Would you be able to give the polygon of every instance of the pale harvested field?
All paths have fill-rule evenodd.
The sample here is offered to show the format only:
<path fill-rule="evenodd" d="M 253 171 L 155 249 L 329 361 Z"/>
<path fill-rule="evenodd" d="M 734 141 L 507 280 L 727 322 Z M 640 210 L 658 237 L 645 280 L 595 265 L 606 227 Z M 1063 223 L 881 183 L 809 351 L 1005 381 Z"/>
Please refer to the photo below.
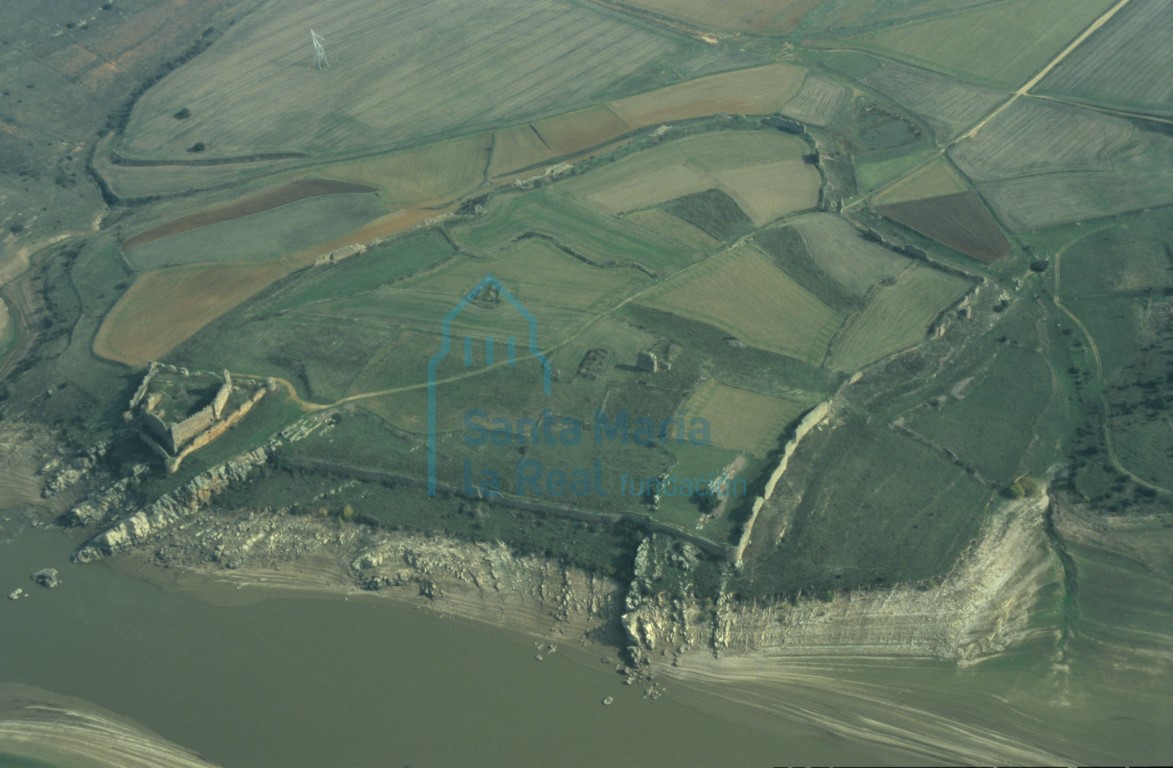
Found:
<path fill-rule="evenodd" d="M 648 278 L 630 270 L 593 267 L 563 252 L 554 244 L 542 239 L 526 239 L 513 244 L 497 256 L 489 259 L 456 259 L 435 272 L 397 284 L 384 292 L 390 297 L 413 293 L 442 294 L 451 305 L 490 272 L 505 284 L 518 300 L 536 311 L 540 307 L 555 307 L 578 311 L 597 310 L 614 305 L 629 291 L 642 286 Z"/>
<path fill-rule="evenodd" d="M 940 158 L 917 172 L 901 180 L 878 195 L 874 202 L 878 205 L 887 205 L 962 192 L 968 189 L 964 180 L 945 158 Z"/>
<path fill-rule="evenodd" d="M 924 339 L 930 324 L 949 303 L 959 298 L 969 285 L 964 279 L 928 267 L 914 265 L 902 273 L 895 286 L 880 286 L 863 311 L 854 316 L 835 339 L 830 362 L 833 368 L 846 372 L 855 371 L 880 358 L 913 346 Z"/>
<path fill-rule="evenodd" d="M 264 5 L 228 30 L 212 49 L 171 74 L 138 101 L 125 138 L 126 151 L 141 157 L 191 157 L 184 150 L 197 140 L 207 143 L 206 157 L 238 156 L 261 151 L 347 152 L 380 148 L 450 132 L 456 125 L 467 131 L 564 111 L 608 98 L 621 83 L 634 81 L 649 89 L 669 80 L 672 61 L 704 45 L 631 23 L 592 7 L 553 0 L 430 0 L 335 0 L 325 14 L 319 2 L 288 0 Z M 308 31 L 311 27 L 324 36 L 331 68 L 315 72 Z M 178 121 L 171 116 L 182 107 L 191 110 L 190 118 Z"/>
<path fill-rule="evenodd" d="M 663 144 L 622 159 L 611 165 L 561 183 L 558 188 L 600 209 L 613 214 L 659 205 L 679 197 L 713 188 L 721 189 L 734 198 L 755 224 L 760 226 L 787 213 L 815 206 L 821 179 L 816 168 L 801 161 L 807 145 L 796 137 L 772 131 L 736 132 L 730 131 L 690 136 Z"/>
<path fill-rule="evenodd" d="M 900 273 L 912 263 L 910 259 L 898 255 L 886 248 L 862 238 L 857 230 L 842 218 L 829 214 L 801 217 L 791 225 L 801 234 L 812 261 L 844 291 L 851 295 L 862 296 L 877 282 Z"/>
<path fill-rule="evenodd" d="M 723 171 L 716 175 L 721 186 L 739 205 L 756 226 L 760 227 L 788 213 L 815 207 L 818 202 L 818 194 L 821 178 L 816 168 L 800 159 L 794 159 Z"/>
<path fill-rule="evenodd" d="M 877 69 L 862 79 L 864 83 L 928 119 L 934 125 L 938 140 L 949 140 L 969 128 L 1005 100 L 1006 92 L 967 83 L 920 68 L 885 60 Z"/>
<path fill-rule="evenodd" d="M 1068 94 L 1079 99 L 1166 116 L 1173 115 L 1173 79 L 1170 75 L 1170 33 L 1173 28 L 1173 4 L 1165 0 L 1132 0 L 1122 10 L 1040 83 L 1038 91 Z"/>
<path fill-rule="evenodd" d="M 714 445 L 735 450 L 746 451 L 761 456 L 774 447 L 780 434 L 804 409 L 803 404 L 732 387 L 710 380 L 698 390 L 686 404 L 690 418 L 700 417 L 709 421 L 711 441 Z"/>
<path fill-rule="evenodd" d="M 156 270 L 143 273 L 107 314 L 94 341 L 94 352 L 102 357 L 138 366 L 152 359 L 158 359 L 216 319 L 238 306 L 276 281 L 299 269 L 313 264 L 317 257 L 341 248 L 403 233 L 441 211 L 409 209 L 388 214 L 341 238 L 291 254 L 280 259 L 251 265 L 231 264 L 200 265 Z"/>
<path fill-rule="evenodd" d="M 841 317 L 778 268 L 754 246 L 747 244 L 711 260 L 682 279 L 671 282 L 651 293 L 643 303 L 713 325 L 739 338 L 749 345 L 817 363 L 821 361 L 831 337 L 841 322 Z"/>
<path fill-rule="evenodd" d="M 332 179 L 375 187 L 382 191 L 384 201 L 391 207 L 417 205 L 451 200 L 474 189 L 482 182 L 492 134 L 478 134 L 401 152 L 331 166 L 322 173 Z"/>
<path fill-rule="evenodd" d="M 1023 99 L 1014 103 L 973 138 L 962 141 L 951 150 L 951 156 L 961 170 L 976 181 L 1003 179 L 1056 171 L 1091 171 L 1112 169 L 1114 155 L 1127 146 L 1137 131 L 1128 121 L 1088 110 L 1045 101 Z"/>
<path fill-rule="evenodd" d="M 785 115 L 802 122 L 818 126 L 826 126 L 847 102 L 850 96 L 850 90 L 845 86 L 833 80 L 811 73 L 804 80 L 800 91 L 784 105 L 781 111 Z"/>
<path fill-rule="evenodd" d="M 512 171 L 541 163 L 555 156 L 553 150 L 547 146 L 529 123 L 524 123 L 497 131 L 494 138 L 493 153 L 489 168 L 490 175 L 496 177 Z"/>
<path fill-rule="evenodd" d="M 735 114 L 765 114 L 780 111 L 787 101 L 799 92 L 806 72 L 804 68 L 782 63 L 715 75 L 610 102 L 609 106 L 621 119 L 634 126 L 644 126 L 710 115 L 720 112 Z"/>
<path fill-rule="evenodd" d="M 532 124 L 537 133 L 556 155 L 572 154 L 609 141 L 632 129 L 631 125 L 617 115 L 607 105 L 596 105 L 585 109 L 536 121 Z"/>
<path fill-rule="evenodd" d="M 878 52 L 945 73 L 963 75 L 995 86 L 1017 88 L 1042 67 L 1112 4 L 1107 0 L 1010 0 L 961 12 L 944 14 L 921 21 L 914 21 L 847 38 L 844 44 Z"/>

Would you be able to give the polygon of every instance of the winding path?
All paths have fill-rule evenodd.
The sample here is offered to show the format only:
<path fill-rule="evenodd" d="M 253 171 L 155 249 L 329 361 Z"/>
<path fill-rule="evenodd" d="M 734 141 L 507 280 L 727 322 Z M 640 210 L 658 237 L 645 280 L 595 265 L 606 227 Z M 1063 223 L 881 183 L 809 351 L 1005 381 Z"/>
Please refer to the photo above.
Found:
<path fill-rule="evenodd" d="M 1173 494 L 1173 490 L 1143 479 L 1122 464 L 1116 450 L 1114 436 L 1112 432 L 1112 416 L 1110 402 L 1105 392 L 1102 360 L 1098 346 L 1091 332 L 1079 318 L 1061 302 L 1061 257 L 1070 247 L 1106 227 L 1101 227 L 1085 233 L 1067 243 L 1055 254 L 1054 265 L 1055 280 L 1053 302 L 1083 333 L 1094 360 L 1096 377 L 1096 384 L 1104 414 L 1104 437 L 1110 463 L 1119 472 L 1141 486 L 1163 494 Z"/>

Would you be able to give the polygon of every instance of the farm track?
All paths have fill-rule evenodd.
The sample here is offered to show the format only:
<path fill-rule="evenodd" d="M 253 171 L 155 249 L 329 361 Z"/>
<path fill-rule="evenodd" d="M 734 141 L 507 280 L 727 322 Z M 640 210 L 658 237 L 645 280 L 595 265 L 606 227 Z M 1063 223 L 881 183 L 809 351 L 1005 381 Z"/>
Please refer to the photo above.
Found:
<path fill-rule="evenodd" d="M 912 169 L 843 207 L 845 212 L 862 204 L 921 170 L 942 156 L 955 144 L 974 135 L 1030 91 L 1085 41 L 1128 4 L 1129 0 L 1120 1 L 1086 27 L 1077 37 L 1020 87 L 1004 102 L 981 119 L 971 128 Z M 755 233 L 748 233 L 728 246 L 628 296 L 608 309 L 587 319 L 560 341 L 538 353 L 546 357 L 577 338 L 598 322 L 666 283 L 689 273 L 740 246 Z M 428 387 L 427 382 L 351 395 L 330 403 L 317 403 L 301 399 L 295 386 L 286 378 L 273 378 L 288 391 L 293 401 L 307 411 L 316 411 L 370 399 L 419 390 Z M 1111 434 L 1110 416 L 1104 428 L 1111 461 L 1117 469 L 1143 486 L 1165 493 L 1173 492 L 1139 478 L 1120 463 Z M 1060 253 L 1056 257 L 1056 305 L 1077 323 L 1087 338 L 1096 360 L 1098 381 L 1102 387 L 1102 372 L 1098 350 L 1090 333 L 1074 315 L 1061 304 L 1058 295 L 1058 273 Z M 464 380 L 507 364 L 503 361 L 486 367 L 438 380 L 434 384 L 446 384 Z M 1110 414 L 1110 406 L 1101 391 L 1105 413 Z M 535 359 L 539 354 L 529 354 L 516 358 L 520 360 Z M 254 375 L 233 373 L 248 378 L 263 378 Z"/>
<path fill-rule="evenodd" d="M 1130 2 L 1130 0 L 1119 0 L 1119 2 L 1091 23 L 1080 34 L 1041 69 L 1021 86 L 1005 101 L 981 119 L 967 131 L 938 149 L 932 156 L 903 174 L 842 207 L 845 212 L 861 205 L 916 173 L 943 156 L 952 147 L 962 141 L 973 137 L 983 128 L 1024 96 L 1030 95 L 1030 91 L 1082 44 Z"/>
<path fill-rule="evenodd" d="M 595 314 L 581 323 L 560 341 L 536 353 L 516 356 L 515 362 L 535 359 L 540 355 L 547 358 L 559 349 L 575 340 L 598 322 L 668 282 L 689 273 L 719 257 L 728 253 L 741 246 L 754 235 L 756 231 L 742 236 L 725 248 L 697 261 L 665 278 L 631 294 L 604 311 Z M 424 382 L 386 389 L 354 394 L 329 403 L 319 403 L 303 399 L 292 382 L 280 377 L 272 377 L 233 371 L 232 375 L 239 378 L 258 379 L 272 378 L 283 387 L 298 406 L 310 412 L 332 408 L 359 401 L 424 389 L 430 385 Z M 487 366 L 435 381 L 436 385 L 448 384 L 464 380 L 507 365 L 509 361 L 501 361 Z"/>
<path fill-rule="evenodd" d="M 1096 383 L 1104 415 L 1104 436 L 1110 462 L 1116 470 L 1141 486 L 1160 493 L 1173 495 L 1173 489 L 1169 489 L 1141 478 L 1122 464 L 1118 456 L 1112 431 L 1112 420 L 1111 405 L 1105 392 L 1102 361 L 1098 346 L 1091 332 L 1079 318 L 1061 302 L 1061 257 L 1067 249 L 1104 227 L 1083 234 L 1065 245 L 1055 254 L 1055 282 L 1053 300 L 1055 306 L 1067 316 L 1083 333 L 1093 357 L 1096 375 Z"/>

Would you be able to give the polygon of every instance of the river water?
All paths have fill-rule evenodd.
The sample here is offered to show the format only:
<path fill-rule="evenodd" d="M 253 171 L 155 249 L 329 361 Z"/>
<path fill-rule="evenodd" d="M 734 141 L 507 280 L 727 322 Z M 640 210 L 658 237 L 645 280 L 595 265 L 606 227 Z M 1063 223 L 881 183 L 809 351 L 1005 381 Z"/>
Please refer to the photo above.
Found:
<path fill-rule="evenodd" d="M 0 544 L 0 591 L 23 586 L 30 598 L 0 602 L 0 678 L 91 701 L 225 766 L 632 765 L 705 765 L 734 764 L 760 765 L 831 758 L 864 761 L 872 750 L 847 748 L 805 726 L 777 722 L 751 708 L 731 705 L 681 687 L 656 700 L 644 700 L 640 688 L 628 686 L 601 657 L 614 651 L 565 645 L 539 662 L 533 638 L 523 634 L 449 619 L 392 600 L 293 597 L 233 606 L 212 591 L 202 600 L 165 590 L 104 564 L 76 565 L 67 562 L 73 543 L 62 531 L 29 528 L 8 522 L 10 539 Z M 63 583 L 52 591 L 31 583 L 28 574 L 45 567 L 58 568 Z"/>
<path fill-rule="evenodd" d="M 273 593 L 249 603 L 227 585 L 208 584 L 193 595 L 163 588 L 107 563 L 76 565 L 67 561 L 76 542 L 60 530 L 32 527 L 23 515 L 10 515 L 0 539 L 0 594 L 21 586 L 32 595 L 19 601 L 0 600 L 0 678 L 82 699 L 124 716 L 220 765 L 234 767 L 496 765 L 764 766 L 801 763 L 900 764 L 968 754 L 984 744 L 1038 746 L 1053 755 L 1090 755 L 1102 761 L 1146 738 L 1160 750 L 1162 712 L 1128 713 L 1117 702 L 1082 699 L 1075 708 L 1044 705 L 1038 658 L 1030 652 L 966 672 L 945 664 L 903 662 L 854 670 L 827 668 L 800 684 L 771 679 L 730 682 L 665 678 L 666 695 L 649 701 L 614 672 L 613 649 L 564 644 L 538 661 L 534 638 L 521 632 L 445 618 L 407 603 L 375 598 Z M 30 582 L 29 574 L 46 566 L 61 571 L 62 586 L 49 591 Z M 959 729 L 968 733 L 951 753 L 940 745 Z M 839 677 L 854 678 L 856 688 L 840 687 Z M 1095 746 L 1077 744 L 1083 733 Z"/>

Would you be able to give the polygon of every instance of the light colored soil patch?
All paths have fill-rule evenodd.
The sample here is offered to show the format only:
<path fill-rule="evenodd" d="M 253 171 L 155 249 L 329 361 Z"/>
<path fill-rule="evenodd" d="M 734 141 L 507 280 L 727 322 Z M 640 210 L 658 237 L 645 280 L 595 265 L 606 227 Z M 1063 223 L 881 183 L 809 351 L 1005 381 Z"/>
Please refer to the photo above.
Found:
<path fill-rule="evenodd" d="M 109 312 L 94 341 L 95 354 L 137 367 L 158 359 L 209 323 L 254 295 L 288 272 L 279 262 L 260 265 L 227 265 L 184 267 L 153 271 L 141 275 Z"/>
<path fill-rule="evenodd" d="M 806 73 L 806 69 L 783 63 L 715 75 L 611 102 L 609 106 L 621 119 L 634 126 L 643 126 L 710 115 L 721 112 L 739 114 L 764 114 L 779 111 L 789 99 L 798 93 Z"/>
<path fill-rule="evenodd" d="M 817 206 L 821 177 L 815 168 L 801 160 L 784 160 L 766 164 L 724 171 L 718 174 L 722 188 L 735 200 L 756 226 L 760 227 L 788 213 Z"/>
<path fill-rule="evenodd" d="M 8 341 L 12 333 L 11 326 L 10 315 L 7 303 L 2 299 L 0 299 L 0 350 L 3 350 L 4 346 Z"/>
<path fill-rule="evenodd" d="M 380 238 L 397 235 L 442 212 L 414 210 L 394 212 L 379 218 L 346 236 L 274 261 L 253 265 L 227 264 L 172 268 L 143 273 L 108 313 L 94 341 L 94 350 L 99 356 L 137 366 L 162 356 L 210 323 L 293 271 L 311 265 L 320 256 L 350 245 L 369 243 Z"/>

